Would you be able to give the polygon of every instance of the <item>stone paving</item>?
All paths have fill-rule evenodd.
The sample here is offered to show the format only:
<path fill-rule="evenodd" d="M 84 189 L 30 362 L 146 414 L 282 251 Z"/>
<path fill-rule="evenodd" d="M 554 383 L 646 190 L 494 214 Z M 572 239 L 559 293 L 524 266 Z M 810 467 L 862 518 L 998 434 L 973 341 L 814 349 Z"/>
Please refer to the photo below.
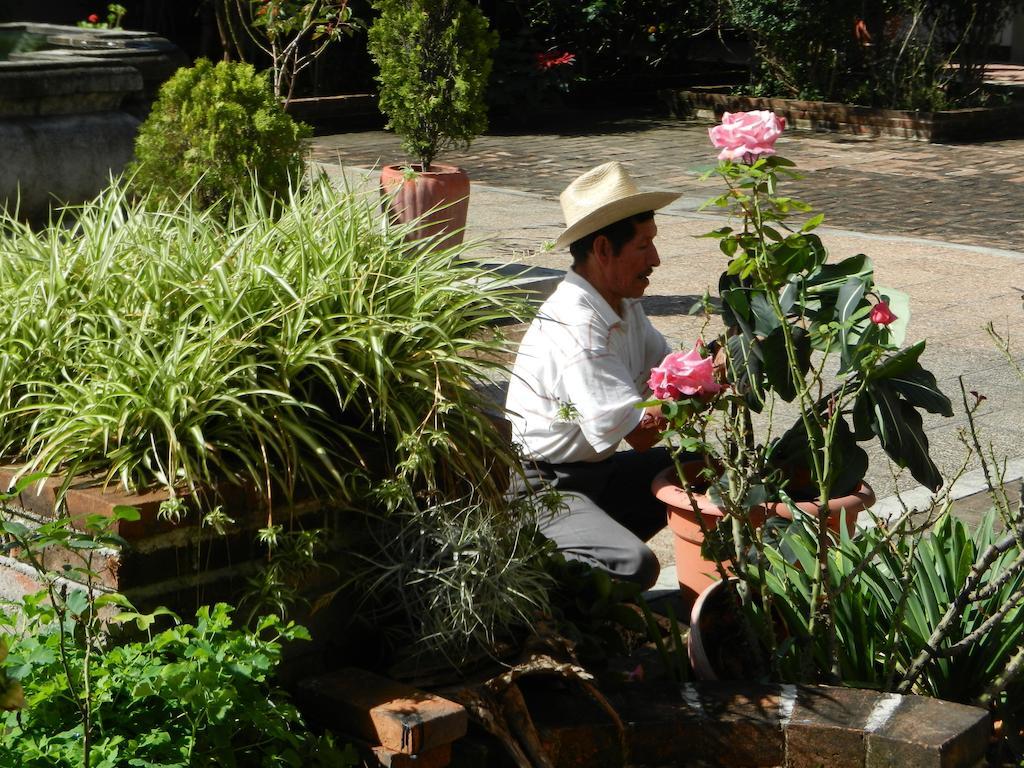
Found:
<path fill-rule="evenodd" d="M 791 186 L 791 194 L 826 212 L 826 225 L 881 235 L 901 235 L 1017 251 L 1024 251 L 1024 139 L 957 145 L 930 144 L 899 139 L 859 137 L 807 132 L 788 132 L 778 143 L 779 153 L 798 162 L 804 178 Z M 681 206 L 694 212 L 717 188 L 715 180 L 698 181 L 699 173 L 714 164 L 703 122 L 651 118 L 579 122 L 545 132 L 521 133 L 492 133 L 476 140 L 468 151 L 446 153 L 442 159 L 465 168 L 475 183 L 555 197 L 578 174 L 607 160 L 621 160 L 642 186 L 683 191 Z M 397 137 L 382 131 L 364 131 L 315 138 L 312 151 L 316 160 L 365 167 L 404 161 Z"/>

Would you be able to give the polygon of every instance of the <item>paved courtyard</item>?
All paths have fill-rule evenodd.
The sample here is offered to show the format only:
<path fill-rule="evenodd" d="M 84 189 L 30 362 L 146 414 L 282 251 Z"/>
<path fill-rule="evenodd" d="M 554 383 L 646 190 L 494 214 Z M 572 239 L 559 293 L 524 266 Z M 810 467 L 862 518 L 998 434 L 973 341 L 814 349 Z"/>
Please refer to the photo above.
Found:
<path fill-rule="evenodd" d="M 805 177 L 791 187 L 793 194 L 827 213 L 826 223 L 833 227 L 883 235 L 902 235 L 1024 252 L 1024 139 L 973 144 L 941 145 L 898 139 L 845 136 L 825 133 L 787 132 L 777 143 L 779 153 L 797 161 Z M 622 161 L 643 186 L 683 191 L 682 207 L 694 211 L 717 187 L 715 180 L 698 181 L 699 172 L 715 164 L 705 129 L 709 123 L 658 119 L 626 119 L 601 123 L 577 121 L 565 129 L 530 133 L 492 133 L 476 140 L 468 151 L 446 153 L 440 160 L 462 166 L 476 184 L 556 196 L 576 175 L 609 159 Z M 313 141 L 315 160 L 367 167 L 404 161 L 398 138 L 380 130 L 319 137 Z"/>

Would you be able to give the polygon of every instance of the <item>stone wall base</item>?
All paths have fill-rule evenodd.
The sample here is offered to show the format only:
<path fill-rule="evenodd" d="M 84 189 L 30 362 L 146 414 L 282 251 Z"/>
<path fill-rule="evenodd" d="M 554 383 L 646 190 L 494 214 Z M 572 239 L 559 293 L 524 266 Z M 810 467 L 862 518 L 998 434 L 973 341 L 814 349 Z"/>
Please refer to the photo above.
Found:
<path fill-rule="evenodd" d="M 769 110 L 786 119 L 789 126 L 804 130 L 829 131 L 857 135 L 896 137 L 936 143 L 970 141 L 1024 136 L 1024 104 L 1013 104 L 1001 107 L 961 109 L 935 112 L 920 112 L 877 109 L 845 104 L 735 95 L 710 89 L 668 90 L 660 92 L 660 98 L 674 117 L 718 120 L 725 111 Z"/>

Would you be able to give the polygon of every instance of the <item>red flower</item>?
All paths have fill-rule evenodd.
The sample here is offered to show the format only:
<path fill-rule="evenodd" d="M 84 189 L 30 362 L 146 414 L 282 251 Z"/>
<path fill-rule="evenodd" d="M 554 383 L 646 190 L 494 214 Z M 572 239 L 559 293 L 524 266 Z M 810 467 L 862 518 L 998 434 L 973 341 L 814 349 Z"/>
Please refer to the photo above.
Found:
<path fill-rule="evenodd" d="M 92 13 L 94 14 L 90 14 L 87 18 L 88 23 L 94 23 L 94 24 L 99 22 L 99 18 L 98 14 Z"/>
<path fill-rule="evenodd" d="M 549 52 L 541 52 L 536 55 L 536 65 L 538 69 L 545 70 L 560 66 L 573 64 L 575 61 L 575 56 L 569 52 L 564 52 L 553 51 Z"/>
<path fill-rule="evenodd" d="M 858 18 L 855 22 L 853 33 L 853 35 L 858 44 L 862 46 L 867 46 L 872 44 L 872 36 L 868 29 L 864 20 Z"/>
<path fill-rule="evenodd" d="M 870 322 L 880 325 L 887 326 L 897 319 L 896 315 L 892 313 L 887 303 L 883 301 L 879 301 L 872 309 L 870 315 Z"/>

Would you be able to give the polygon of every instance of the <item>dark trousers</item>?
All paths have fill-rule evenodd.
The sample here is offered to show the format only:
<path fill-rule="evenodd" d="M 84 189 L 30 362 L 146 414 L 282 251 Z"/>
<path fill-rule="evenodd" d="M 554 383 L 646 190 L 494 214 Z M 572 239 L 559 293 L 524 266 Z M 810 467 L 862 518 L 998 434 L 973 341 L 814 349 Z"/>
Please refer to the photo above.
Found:
<path fill-rule="evenodd" d="M 540 530 L 567 559 L 579 560 L 606 571 L 619 578 L 639 583 L 647 590 L 657 579 L 660 567 L 655 555 L 644 543 L 666 526 L 665 506 L 656 500 L 650 490 L 654 475 L 673 463 L 668 450 L 662 447 L 640 452 L 630 450 L 620 451 L 604 461 L 555 464 L 540 462 L 523 462 L 524 477 L 514 479 L 511 491 L 518 495 L 554 490 L 560 495 L 560 504 L 552 514 L 541 513 Z"/>

